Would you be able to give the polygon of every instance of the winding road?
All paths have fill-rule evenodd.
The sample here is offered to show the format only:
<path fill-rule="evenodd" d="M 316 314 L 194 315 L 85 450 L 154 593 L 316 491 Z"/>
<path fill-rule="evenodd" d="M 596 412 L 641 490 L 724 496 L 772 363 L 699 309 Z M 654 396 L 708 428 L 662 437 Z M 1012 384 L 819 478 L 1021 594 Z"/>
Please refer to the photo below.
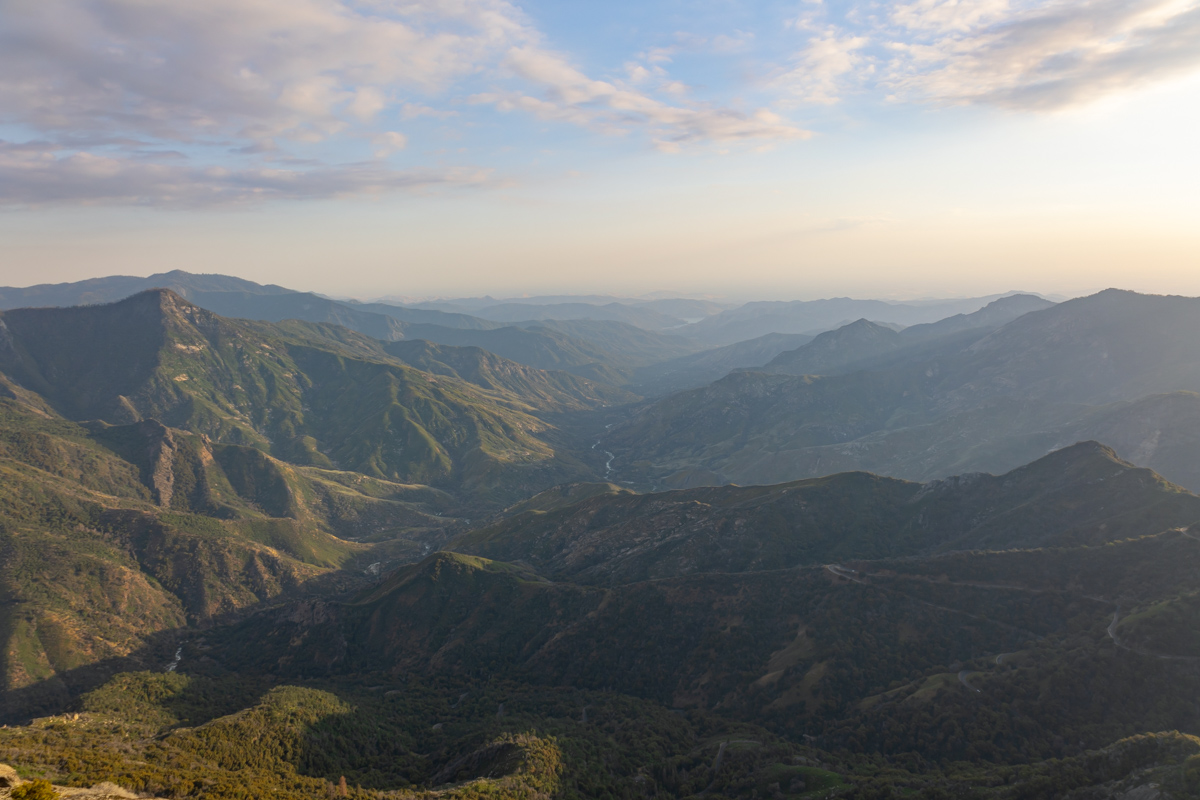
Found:
<path fill-rule="evenodd" d="M 1167 660 L 1190 662 L 1200 662 L 1200 657 L 1192 656 L 1182 656 L 1165 654 L 1130 645 L 1121 641 L 1116 632 L 1116 628 L 1119 622 L 1120 605 L 1118 604 L 1110 624 L 1106 630 L 1108 636 L 1118 648 L 1144 656 Z"/>

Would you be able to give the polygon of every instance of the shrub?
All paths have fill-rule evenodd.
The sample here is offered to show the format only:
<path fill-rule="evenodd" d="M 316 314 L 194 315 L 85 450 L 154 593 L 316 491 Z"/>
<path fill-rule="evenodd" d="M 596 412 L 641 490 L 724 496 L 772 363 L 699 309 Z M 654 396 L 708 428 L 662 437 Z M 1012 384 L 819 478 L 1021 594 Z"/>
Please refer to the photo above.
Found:
<path fill-rule="evenodd" d="M 59 800 L 60 796 L 50 783 L 43 779 L 37 779 L 20 785 L 12 790 L 10 796 L 12 800 Z"/>

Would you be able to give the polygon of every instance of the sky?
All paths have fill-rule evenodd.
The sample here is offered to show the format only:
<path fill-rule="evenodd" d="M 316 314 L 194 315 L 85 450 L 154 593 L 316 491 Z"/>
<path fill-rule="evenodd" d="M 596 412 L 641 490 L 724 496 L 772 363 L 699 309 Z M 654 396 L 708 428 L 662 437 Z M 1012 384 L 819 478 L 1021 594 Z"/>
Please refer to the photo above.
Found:
<path fill-rule="evenodd" d="M 22 285 L 175 269 L 223 273 L 337 295 L 437 296 L 577 292 L 633 294 L 655 291 L 786 299 L 841 295 L 912 298 L 1027 290 L 1075 295 L 1111 286 L 1158 293 L 1200 294 L 1200 0 L 916 0 L 912 2 L 531 0 L 0 0 L 0 285 Z"/>

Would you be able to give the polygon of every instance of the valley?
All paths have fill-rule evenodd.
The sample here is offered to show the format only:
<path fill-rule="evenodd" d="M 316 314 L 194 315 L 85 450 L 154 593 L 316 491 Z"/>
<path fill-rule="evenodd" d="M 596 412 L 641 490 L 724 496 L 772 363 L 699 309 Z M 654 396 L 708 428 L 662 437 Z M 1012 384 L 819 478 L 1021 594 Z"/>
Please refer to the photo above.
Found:
<path fill-rule="evenodd" d="M 109 783 L 158 798 L 795 798 L 1185 798 L 1200 795 L 1200 427 L 1200 300 L 1111 290 L 1058 303 L 1025 293 L 918 304 L 841 300 L 736 305 L 682 298 L 477 298 L 409 304 L 340 300 L 224 276 L 176 273 L 0 291 L 0 762 L 64 792 Z"/>

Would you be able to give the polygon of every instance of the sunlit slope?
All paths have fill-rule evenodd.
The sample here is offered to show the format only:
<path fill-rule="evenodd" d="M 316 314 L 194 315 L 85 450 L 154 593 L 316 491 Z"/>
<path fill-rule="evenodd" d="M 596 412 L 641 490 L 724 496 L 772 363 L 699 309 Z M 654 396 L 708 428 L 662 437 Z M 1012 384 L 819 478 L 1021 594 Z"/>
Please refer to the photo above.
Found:
<path fill-rule="evenodd" d="M 189 624 L 205 624 L 233 612 L 300 589 L 312 579 L 348 563 L 367 549 L 346 539 L 393 537 L 443 527 L 454 522 L 438 515 L 451 509 L 450 498 L 432 488 L 397 484 L 356 474 L 286 464 L 253 447 L 215 443 L 203 435 L 165 427 L 154 419 L 117 427 L 93 421 L 85 427 L 11 400 L 0 400 L 0 589 L 0 682 L 23 695 L 6 697 L 5 705 L 31 709 L 66 690 L 59 677 L 96 663 L 140 652 L 154 635 Z"/>
<path fill-rule="evenodd" d="M 682 715 L 654 702 L 619 694 L 514 684 L 379 678 L 383 683 L 370 688 L 334 683 L 279 686 L 265 692 L 254 684 L 191 675 L 142 673 L 125 674 L 83 697 L 79 717 L 38 719 L 31 725 L 0 730 L 0 758 L 74 786 L 113 780 L 146 796 L 200 796 L 217 800 L 269 795 L 286 800 L 314 800 L 336 794 L 344 776 L 349 796 L 459 800 L 482 797 L 511 800 L 545 797 L 620 797 L 645 793 L 662 798 L 692 797 L 705 792 L 723 797 L 778 795 L 799 800 L 836 792 L 854 797 L 961 796 L 1007 800 L 1052 796 L 1187 796 L 1195 785 L 1200 739 L 1174 731 L 1122 738 L 1103 748 L 1017 767 L 987 764 L 923 765 L 913 753 L 881 763 L 876 754 L 830 751 L 788 740 L 763 727 L 696 712 Z M 124 790 L 97 793 L 107 800 L 127 796 Z"/>
<path fill-rule="evenodd" d="M 540 482 L 544 487 L 583 471 L 570 457 L 561 457 L 545 438 L 549 425 L 467 381 L 420 372 L 386 355 L 373 356 L 352 342 L 343 344 L 265 324 L 225 319 L 187 303 L 169 291 L 152 291 L 109 306 L 6 311 L 0 350 L 0 370 L 17 384 L 44 397 L 57 411 L 72 419 L 100 419 L 117 425 L 152 418 L 169 426 L 205 434 L 216 442 L 249 445 L 296 464 L 352 470 L 383 479 L 506 494 Z"/>
<path fill-rule="evenodd" d="M 602 406 L 616 406 L 629 403 L 638 398 L 633 394 L 606 384 L 594 382 L 565 371 L 536 369 L 495 355 L 480 347 L 458 347 L 436 344 L 422 340 L 389 342 L 384 349 L 388 354 L 421 371 L 457 378 L 491 392 L 498 399 L 535 414 L 587 410 Z"/>
<path fill-rule="evenodd" d="M 361 548 L 332 534 L 353 530 L 379 501 L 361 495 L 350 512 L 324 502 L 316 481 L 290 473 L 257 451 L 234 447 L 216 453 L 202 438 L 153 423 L 93 431 L 65 421 L 40 416 L 8 401 L 0 408 L 0 588 L 0 642 L 5 690 L 41 688 L 30 699 L 6 696 L 6 702 L 33 704 L 66 689 L 55 677 L 96 662 L 126 656 L 141 648 L 151 635 L 189 623 L 202 623 L 301 587 L 304 582 L 351 558 Z M 129 450 L 135 457 L 126 460 L 116 450 Z"/>

